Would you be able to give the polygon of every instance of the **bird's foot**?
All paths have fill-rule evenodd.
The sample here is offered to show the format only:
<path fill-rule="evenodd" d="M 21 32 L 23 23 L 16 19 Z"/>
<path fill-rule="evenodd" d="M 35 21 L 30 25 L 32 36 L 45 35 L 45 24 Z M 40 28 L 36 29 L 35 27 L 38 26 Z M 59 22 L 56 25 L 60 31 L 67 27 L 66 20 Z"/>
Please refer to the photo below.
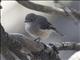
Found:
<path fill-rule="evenodd" d="M 40 42 L 41 38 L 40 40 L 40 37 L 37 38 L 33 41 Z"/>
<path fill-rule="evenodd" d="M 49 44 L 52 48 L 54 51 L 55 52 L 58 54 L 59 53 L 57 48 L 54 44 L 50 43 Z"/>

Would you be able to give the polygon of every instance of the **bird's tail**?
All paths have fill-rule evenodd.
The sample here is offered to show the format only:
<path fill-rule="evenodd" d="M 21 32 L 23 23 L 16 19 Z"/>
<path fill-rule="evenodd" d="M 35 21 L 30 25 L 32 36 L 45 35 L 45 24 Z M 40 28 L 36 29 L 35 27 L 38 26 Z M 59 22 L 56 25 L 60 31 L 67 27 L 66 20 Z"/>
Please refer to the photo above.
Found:
<path fill-rule="evenodd" d="M 56 27 L 53 27 L 52 24 L 49 28 L 53 30 L 57 33 L 61 35 L 61 36 L 65 36 L 57 30 Z"/>

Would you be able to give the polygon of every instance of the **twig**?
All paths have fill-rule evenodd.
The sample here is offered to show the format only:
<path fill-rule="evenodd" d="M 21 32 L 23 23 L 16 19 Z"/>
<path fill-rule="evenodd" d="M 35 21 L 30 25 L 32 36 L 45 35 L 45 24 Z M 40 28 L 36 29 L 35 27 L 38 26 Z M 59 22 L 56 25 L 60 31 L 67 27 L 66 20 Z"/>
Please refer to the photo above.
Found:
<path fill-rule="evenodd" d="M 61 50 L 77 50 L 75 51 L 80 50 L 80 43 L 70 42 L 60 42 L 62 43 L 57 43 L 53 44 L 58 48 L 59 52 Z"/>

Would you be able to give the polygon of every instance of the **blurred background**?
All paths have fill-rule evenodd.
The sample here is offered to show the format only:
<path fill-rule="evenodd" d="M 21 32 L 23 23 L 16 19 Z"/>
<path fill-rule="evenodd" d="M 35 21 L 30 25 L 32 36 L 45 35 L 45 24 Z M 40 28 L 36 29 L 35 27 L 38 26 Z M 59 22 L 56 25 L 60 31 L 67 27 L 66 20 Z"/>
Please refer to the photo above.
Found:
<path fill-rule="evenodd" d="M 30 13 L 34 13 L 40 15 L 45 16 L 48 20 L 49 21 L 56 26 L 56 27 L 60 32 L 64 34 L 64 35 L 63 37 L 59 35 L 55 32 L 54 32 L 50 35 L 48 39 L 43 41 L 44 43 L 48 43 L 52 42 L 50 43 L 61 42 L 80 42 L 80 20 L 79 23 L 77 25 L 75 24 L 73 19 L 71 17 L 61 16 L 63 15 L 51 14 L 52 15 L 44 13 L 29 9 L 22 6 L 18 3 L 15 1 L 2 1 L 1 4 L 3 8 L 1 11 L 1 22 L 3 26 L 6 31 L 6 32 L 11 33 L 18 33 L 25 34 L 27 36 L 29 35 L 25 32 L 24 25 L 24 20 L 26 15 Z M 64 6 L 65 6 L 73 8 L 80 12 L 80 1 L 61 1 L 59 2 L 64 4 Z M 52 7 L 53 9 L 54 5 L 56 7 L 63 7 L 61 6 L 56 4 L 52 1 L 31 1 L 37 4 L 39 4 Z M 60 51 L 60 54 L 59 54 L 62 60 L 66 60 L 76 51 Z"/>

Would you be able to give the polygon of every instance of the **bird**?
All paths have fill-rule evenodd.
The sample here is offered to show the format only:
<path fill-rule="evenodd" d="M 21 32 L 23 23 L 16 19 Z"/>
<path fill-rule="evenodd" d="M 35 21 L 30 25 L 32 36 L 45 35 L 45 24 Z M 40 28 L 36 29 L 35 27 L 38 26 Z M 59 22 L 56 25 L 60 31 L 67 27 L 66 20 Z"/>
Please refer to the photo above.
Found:
<path fill-rule="evenodd" d="M 31 35 L 31 36 L 35 38 L 35 40 L 43 40 L 48 38 L 52 31 L 53 30 L 60 34 L 60 35 L 64 35 L 58 31 L 55 26 L 54 26 L 50 23 L 46 17 L 32 13 L 31 13 L 27 14 L 27 16 L 25 18 L 25 22 L 24 20 L 25 24 L 25 31 Z"/>

